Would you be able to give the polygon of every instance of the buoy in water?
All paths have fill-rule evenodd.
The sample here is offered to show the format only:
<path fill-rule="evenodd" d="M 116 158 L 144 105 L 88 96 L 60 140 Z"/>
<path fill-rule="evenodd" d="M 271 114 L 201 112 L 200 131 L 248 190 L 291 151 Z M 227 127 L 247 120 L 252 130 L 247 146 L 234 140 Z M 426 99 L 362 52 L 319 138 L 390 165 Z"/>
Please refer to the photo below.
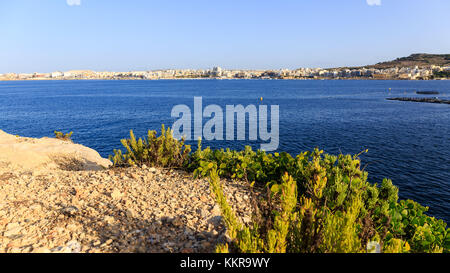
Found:
<path fill-rule="evenodd" d="M 260 101 L 263 101 L 263 97 L 260 97 Z"/>

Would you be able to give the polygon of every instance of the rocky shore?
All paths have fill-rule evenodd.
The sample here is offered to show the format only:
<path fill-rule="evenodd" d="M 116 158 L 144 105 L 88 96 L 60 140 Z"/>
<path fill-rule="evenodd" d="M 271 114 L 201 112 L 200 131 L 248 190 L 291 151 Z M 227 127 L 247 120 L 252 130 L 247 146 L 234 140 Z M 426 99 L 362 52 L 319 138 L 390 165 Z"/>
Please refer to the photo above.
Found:
<path fill-rule="evenodd" d="M 213 252 L 217 243 L 227 241 L 226 232 L 219 209 L 210 193 L 209 182 L 205 179 L 193 179 L 191 174 L 182 171 L 148 167 L 120 169 L 110 169 L 104 168 L 92 170 L 93 164 L 84 165 L 83 153 L 75 153 L 71 144 L 52 139 L 58 145 L 64 145 L 68 149 L 60 151 L 70 163 L 75 155 L 77 164 L 68 165 L 74 170 L 69 170 L 65 164 L 50 164 L 23 167 L 16 164 L 17 158 L 13 157 L 14 165 L 4 155 L 0 160 L 0 252 L 56 252 L 70 253 L 85 252 L 115 252 L 179 252 L 186 253 Z M 247 186 L 242 182 L 227 180 L 222 184 L 230 202 L 243 222 L 249 222 L 251 213 L 250 202 L 251 195 Z M 12 136 L 2 133 L 0 137 L 0 151 L 12 148 L 4 143 Z M 91 160 L 106 163 L 100 158 L 91 157 Z M 41 142 L 29 138 L 25 143 L 32 141 Z"/>

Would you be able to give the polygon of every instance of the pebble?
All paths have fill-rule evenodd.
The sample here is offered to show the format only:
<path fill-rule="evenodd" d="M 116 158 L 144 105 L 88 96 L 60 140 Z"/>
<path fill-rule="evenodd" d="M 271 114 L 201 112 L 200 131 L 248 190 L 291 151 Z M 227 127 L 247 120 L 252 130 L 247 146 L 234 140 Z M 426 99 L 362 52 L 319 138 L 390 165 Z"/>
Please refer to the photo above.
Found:
<path fill-rule="evenodd" d="M 20 233 L 22 229 L 19 224 L 15 223 L 11 223 L 6 226 L 6 230 L 3 234 L 4 237 L 17 237 Z"/>
<path fill-rule="evenodd" d="M 62 209 L 62 213 L 68 216 L 73 216 L 78 213 L 79 209 L 75 206 L 67 206 L 69 207 L 65 207 Z"/>
<path fill-rule="evenodd" d="M 115 189 L 111 194 L 111 197 L 116 200 L 121 199 L 122 195 L 122 194 L 119 190 Z"/>

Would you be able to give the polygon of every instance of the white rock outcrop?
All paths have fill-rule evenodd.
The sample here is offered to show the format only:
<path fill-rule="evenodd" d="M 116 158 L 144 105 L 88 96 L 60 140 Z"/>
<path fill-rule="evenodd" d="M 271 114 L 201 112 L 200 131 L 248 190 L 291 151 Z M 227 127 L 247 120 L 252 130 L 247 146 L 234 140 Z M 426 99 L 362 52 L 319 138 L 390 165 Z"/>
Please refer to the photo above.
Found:
<path fill-rule="evenodd" d="M 57 169 L 64 170 L 100 170 L 109 167 L 112 163 L 107 159 L 101 157 L 98 152 L 82 145 L 73 143 L 69 141 L 65 141 L 54 138 L 49 138 L 45 137 L 40 139 L 16 136 L 8 134 L 0 129 L 0 169 L 20 169 L 35 172 L 53 170 Z"/>

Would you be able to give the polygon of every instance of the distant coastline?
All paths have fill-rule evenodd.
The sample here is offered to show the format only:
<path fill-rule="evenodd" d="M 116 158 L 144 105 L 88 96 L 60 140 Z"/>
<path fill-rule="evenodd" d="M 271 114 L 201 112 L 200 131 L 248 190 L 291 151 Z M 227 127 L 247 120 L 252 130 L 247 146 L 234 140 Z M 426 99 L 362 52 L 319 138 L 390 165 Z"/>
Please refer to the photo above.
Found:
<path fill-rule="evenodd" d="M 131 81 L 129 80 L 138 81 L 147 81 L 170 80 L 208 80 L 272 80 L 305 81 L 335 80 L 336 81 L 356 80 L 373 81 L 387 80 L 404 81 L 441 81 L 445 81 L 450 80 L 450 78 L 428 79 L 404 79 L 388 78 L 384 79 L 374 78 L 318 78 L 190 78 L 162 78 L 154 79 L 132 78 L 119 78 L 115 79 L 109 78 L 90 78 L 86 79 L 82 78 L 68 78 L 62 79 L 42 78 L 20 79 L 0 79 L 0 82 L 21 81 L 94 81 L 98 80 L 111 81 Z"/>
<path fill-rule="evenodd" d="M 439 55 L 433 54 L 412 54 L 411 56 L 397 59 L 391 62 L 387 62 L 361 67 L 317 68 L 309 68 L 266 70 L 224 69 L 220 67 L 214 67 L 211 69 L 167 69 L 140 71 L 117 72 L 84 70 L 56 71 L 48 73 L 10 73 L 0 74 L 0 81 L 23 80 L 168 80 L 187 79 L 191 80 L 196 79 L 271 79 L 294 80 L 325 80 L 329 79 L 338 80 L 445 80 L 450 79 L 450 54 Z"/>
<path fill-rule="evenodd" d="M 422 68 L 416 67 L 406 67 L 400 68 L 396 67 L 387 69 L 365 68 L 342 68 L 332 69 L 310 68 L 302 68 L 294 70 L 226 70 L 219 67 L 215 67 L 209 70 L 188 70 L 190 69 L 178 70 L 173 69 L 165 70 L 143 71 L 117 72 L 99 72 L 88 70 L 75 70 L 64 72 L 58 71 L 50 73 L 14 73 L 0 74 L 0 81 L 41 80 L 187 80 L 205 80 L 218 79 L 223 80 L 250 79 L 273 80 L 445 80 L 450 79 L 450 67 L 431 66 Z"/>

